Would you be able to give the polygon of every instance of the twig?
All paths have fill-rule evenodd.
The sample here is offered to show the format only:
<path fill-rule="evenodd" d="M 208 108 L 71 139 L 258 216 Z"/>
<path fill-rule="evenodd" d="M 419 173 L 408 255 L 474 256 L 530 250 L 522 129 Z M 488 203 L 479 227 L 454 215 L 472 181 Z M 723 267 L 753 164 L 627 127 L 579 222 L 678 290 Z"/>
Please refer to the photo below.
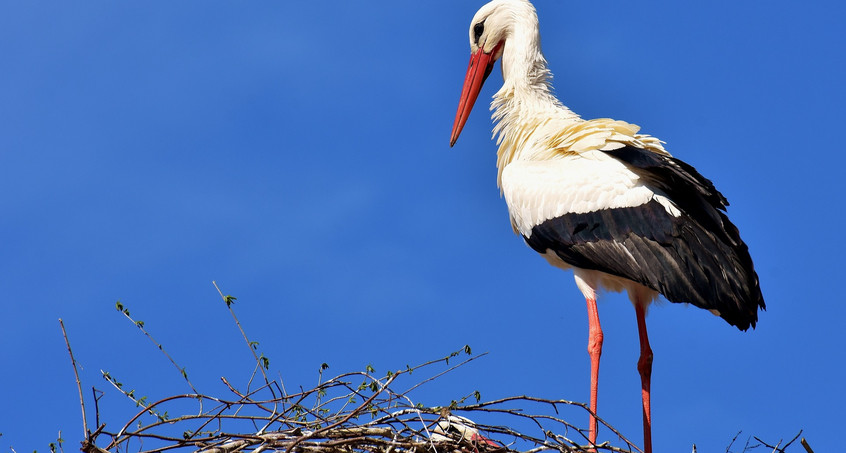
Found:
<path fill-rule="evenodd" d="M 730 453 L 730 450 L 732 446 L 742 432 L 743 431 L 738 431 L 738 432 L 732 439 L 730 443 L 727 447 L 725 453 Z"/>
<path fill-rule="evenodd" d="M 436 379 L 443 375 L 452 371 L 472 361 L 485 356 L 489 353 L 484 351 L 484 353 L 468 358 L 461 362 L 435 375 L 420 382 L 406 390 L 402 395 L 406 395 L 417 388 L 426 383 Z M 448 363 L 448 357 L 437 361 L 444 361 Z M 435 362 L 427 362 L 425 365 Z"/>
<path fill-rule="evenodd" d="M 248 348 L 251 352 L 264 378 L 266 384 L 271 383 L 265 372 L 264 367 L 258 355 L 256 355 L 255 351 L 240 322 L 232 309 L 231 305 L 235 298 L 231 296 L 224 296 L 216 281 L 212 281 L 213 285 L 225 303 L 237 326 L 247 344 Z"/>
<path fill-rule="evenodd" d="M 779 440 L 778 444 L 774 446 L 768 444 L 759 438 L 758 437 L 754 437 L 760 444 L 768 448 L 772 448 L 774 453 L 778 452 L 779 453 L 784 453 L 787 447 L 789 446 L 801 436 L 802 430 L 800 430 L 799 433 L 782 447 L 780 446 L 782 441 L 783 440 Z"/>
<path fill-rule="evenodd" d="M 299 438 L 286 449 L 286 453 L 291 453 L 292 449 L 299 443 L 322 432 L 330 430 L 337 427 L 346 422 L 351 418 L 359 413 L 362 408 L 366 408 L 373 400 L 393 382 L 403 372 L 399 372 L 392 375 L 377 393 L 376 392 L 355 410 L 350 412 L 348 415 L 341 420 L 330 425 L 325 428 L 319 429 L 309 435 L 304 435 Z"/>
<path fill-rule="evenodd" d="M 274 398 L 273 413 L 276 414 L 278 410 L 277 398 L 265 370 L 268 360 L 262 353 L 261 357 L 257 356 L 254 348 L 239 321 L 231 305 L 235 301 L 234 297 L 227 295 L 225 297 L 215 281 L 212 281 L 213 285 L 225 303 L 228 309 L 244 339 L 256 362 L 256 366 L 261 372 L 265 382 L 265 386 L 268 387 Z M 248 383 L 247 387 L 248 393 L 255 373 L 255 369 Z M 269 426 L 265 426 L 258 431 L 262 434 Z"/>
<path fill-rule="evenodd" d="M 103 392 L 98 390 L 92 386 L 92 391 L 95 407 L 95 423 L 98 427 L 100 424 L 99 400 L 103 396 Z M 98 396 L 98 392 L 101 394 Z"/>
<path fill-rule="evenodd" d="M 193 385 L 188 377 L 187 373 L 184 368 L 179 366 L 179 365 L 173 358 L 155 338 L 145 329 L 143 321 L 138 321 L 132 318 L 127 308 L 119 301 L 116 304 L 116 308 L 146 336 L 165 356 L 178 371 L 179 371 L 183 378 L 195 394 L 199 394 L 199 392 Z"/>
<path fill-rule="evenodd" d="M 807 453 L 814 453 L 810 446 L 804 437 L 800 440 L 800 442 L 803 446 L 805 449 Z"/>
<path fill-rule="evenodd" d="M 170 401 L 181 399 L 192 399 L 199 400 L 206 399 L 229 406 L 230 406 L 236 403 L 226 402 L 219 399 L 203 395 L 193 394 L 183 394 L 179 395 L 174 395 L 163 399 L 142 407 L 142 410 L 140 411 L 127 422 L 123 426 L 114 437 L 107 449 L 118 443 L 130 425 L 145 413 L 149 413 L 155 416 L 156 414 L 153 410 L 154 407 Z M 172 420 L 162 420 L 160 416 L 159 422 L 164 423 L 174 421 Z M 115 385 L 116 388 L 123 393 L 127 393 Z M 200 414 L 199 418 L 207 418 Z M 151 427 L 158 423 L 154 423 Z"/>
<path fill-rule="evenodd" d="M 71 359 L 79 395 L 81 408 L 84 433 L 84 438 L 88 437 L 89 432 L 86 418 L 86 414 L 83 395 L 81 387 L 81 382 L 79 378 L 77 366 L 66 332 L 62 319 L 59 317 L 59 321 L 68 352 Z"/>

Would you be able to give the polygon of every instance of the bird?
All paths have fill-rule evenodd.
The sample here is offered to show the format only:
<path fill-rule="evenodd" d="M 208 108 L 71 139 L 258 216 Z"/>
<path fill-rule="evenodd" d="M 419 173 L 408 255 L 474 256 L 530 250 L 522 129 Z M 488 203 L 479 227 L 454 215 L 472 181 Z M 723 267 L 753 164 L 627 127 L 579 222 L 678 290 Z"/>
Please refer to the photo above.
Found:
<path fill-rule="evenodd" d="M 590 359 L 590 411 L 588 441 L 596 446 L 598 377 L 603 338 L 596 301 L 600 291 L 626 292 L 635 310 L 640 348 L 637 370 L 640 376 L 645 453 L 652 452 L 651 380 L 653 353 L 649 343 L 645 318 L 649 305 L 661 295 L 670 302 L 690 304 L 713 313 L 742 331 L 756 327 L 759 310 L 766 309 L 758 278 L 747 246 L 726 214 L 728 202 L 711 181 L 686 162 L 672 156 L 658 138 L 641 133 L 638 125 L 608 118 L 586 120 L 565 106 L 554 94 L 548 64 L 542 52 L 537 12 L 529 0 L 494 0 L 481 7 L 471 21 L 469 32 L 471 54 L 449 143 L 454 146 L 486 80 L 499 60 L 504 85 L 494 94 L 491 109 L 497 146 L 497 183 L 507 205 L 512 228 L 533 249 L 555 267 L 573 271 L 576 284 L 586 300 L 588 316 L 588 351 Z"/>
<path fill-rule="evenodd" d="M 435 426 L 430 436 L 431 440 L 436 443 L 451 442 L 456 442 L 469 445 L 473 450 L 455 450 L 456 452 L 469 451 L 476 453 L 480 451 L 496 451 L 505 450 L 504 446 L 486 437 L 480 433 L 475 422 L 467 418 L 454 415 L 450 415 L 445 418 L 440 419 Z"/>

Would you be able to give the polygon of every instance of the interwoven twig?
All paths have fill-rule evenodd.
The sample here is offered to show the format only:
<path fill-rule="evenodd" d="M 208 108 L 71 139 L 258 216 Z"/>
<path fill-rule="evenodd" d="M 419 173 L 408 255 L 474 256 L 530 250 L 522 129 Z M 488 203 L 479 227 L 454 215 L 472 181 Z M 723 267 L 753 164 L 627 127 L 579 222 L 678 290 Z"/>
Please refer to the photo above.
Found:
<path fill-rule="evenodd" d="M 96 435 L 109 437 L 107 445 L 101 449 L 96 447 L 97 439 L 88 437 L 88 453 L 96 451 L 150 453 L 188 449 L 204 453 L 262 452 L 307 453 L 387 453 L 454 452 L 479 453 L 487 451 L 511 452 L 525 451 L 534 453 L 549 450 L 564 452 L 586 451 L 589 446 L 584 430 L 569 423 L 558 414 L 559 407 L 569 406 L 585 412 L 585 421 L 589 410 L 584 404 L 563 400 L 551 400 L 522 396 L 465 404 L 466 397 L 442 407 L 426 407 L 414 403 L 407 394 L 419 386 L 484 355 L 469 355 L 469 348 L 443 358 L 378 377 L 371 370 L 342 374 L 301 392 L 279 396 L 278 387 L 272 382 L 244 394 L 224 380 L 231 394 L 227 398 L 195 394 L 175 395 L 147 405 L 115 432 L 103 428 Z M 459 414 L 469 419 L 477 417 L 490 421 L 473 425 L 491 443 L 479 443 L 464 437 L 438 436 L 434 442 L 432 434 L 449 414 Z M 594 447 L 596 451 L 634 452 L 639 450 L 614 429 L 600 420 L 620 440 L 620 447 L 604 443 Z M 429 376 L 404 387 L 412 372 Z M 149 414 L 174 413 L 180 409 L 186 414 L 171 419 Z M 450 359 L 461 353 L 468 354 L 462 362 L 450 365 Z M 199 412 L 187 410 L 192 404 L 202 408 Z"/>

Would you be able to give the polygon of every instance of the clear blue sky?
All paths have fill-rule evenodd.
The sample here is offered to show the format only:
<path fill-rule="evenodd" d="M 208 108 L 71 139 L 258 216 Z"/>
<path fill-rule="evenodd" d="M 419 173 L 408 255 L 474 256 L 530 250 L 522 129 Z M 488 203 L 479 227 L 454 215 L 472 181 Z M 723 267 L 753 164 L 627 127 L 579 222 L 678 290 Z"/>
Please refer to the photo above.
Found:
<path fill-rule="evenodd" d="M 313 386 L 320 363 L 328 362 L 333 372 L 360 370 L 369 362 L 382 371 L 435 358 L 466 344 L 491 354 L 422 396 L 426 404 L 441 404 L 478 388 L 484 399 L 520 394 L 587 401 L 589 374 L 586 307 L 569 274 L 550 267 L 512 233 L 496 184 L 495 154 L 486 102 L 502 81 L 497 67 L 454 150 L 447 145 L 469 53 L 466 29 L 482 1 L 418 2 L 3 2 L 0 6 L 0 287 L 3 297 L 0 325 L 0 449 L 45 450 L 60 428 L 73 451 L 81 431 L 76 389 L 57 320 L 64 317 L 87 385 L 107 390 L 104 403 L 116 413 L 135 411 L 98 376 L 104 368 L 152 399 L 187 390 L 162 358 L 113 308 L 119 298 L 143 321 L 207 393 L 224 393 L 219 376 L 245 380 L 251 361 L 211 282 L 237 297 L 241 320 L 289 385 Z M 561 101 L 585 117 L 611 117 L 636 123 L 712 180 L 731 202 L 729 214 L 750 246 L 768 307 L 755 331 L 742 333 L 705 311 L 674 304 L 652 307 L 648 321 L 655 358 L 653 381 L 654 438 L 657 451 L 723 451 L 738 430 L 775 442 L 802 430 L 818 452 L 841 448 L 846 307 L 843 303 L 843 137 L 846 70 L 842 2 L 648 2 L 537 1 L 544 47 Z M 606 336 L 600 382 L 600 413 L 635 440 L 641 436 L 635 312 L 624 296 L 610 294 L 599 305 Z"/>

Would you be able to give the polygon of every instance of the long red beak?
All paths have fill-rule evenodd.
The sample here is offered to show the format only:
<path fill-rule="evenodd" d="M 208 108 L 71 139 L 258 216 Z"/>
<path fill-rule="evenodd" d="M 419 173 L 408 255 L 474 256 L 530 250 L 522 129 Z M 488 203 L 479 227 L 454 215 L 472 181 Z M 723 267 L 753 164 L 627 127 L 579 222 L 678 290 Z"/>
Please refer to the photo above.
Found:
<path fill-rule="evenodd" d="M 484 52 L 481 48 L 471 56 L 462 91 L 457 112 L 452 131 L 450 144 L 451 148 L 457 140 L 466 122 L 478 96 L 484 82 L 490 74 L 495 62 L 494 56 L 501 50 L 502 42 L 489 54 Z"/>

